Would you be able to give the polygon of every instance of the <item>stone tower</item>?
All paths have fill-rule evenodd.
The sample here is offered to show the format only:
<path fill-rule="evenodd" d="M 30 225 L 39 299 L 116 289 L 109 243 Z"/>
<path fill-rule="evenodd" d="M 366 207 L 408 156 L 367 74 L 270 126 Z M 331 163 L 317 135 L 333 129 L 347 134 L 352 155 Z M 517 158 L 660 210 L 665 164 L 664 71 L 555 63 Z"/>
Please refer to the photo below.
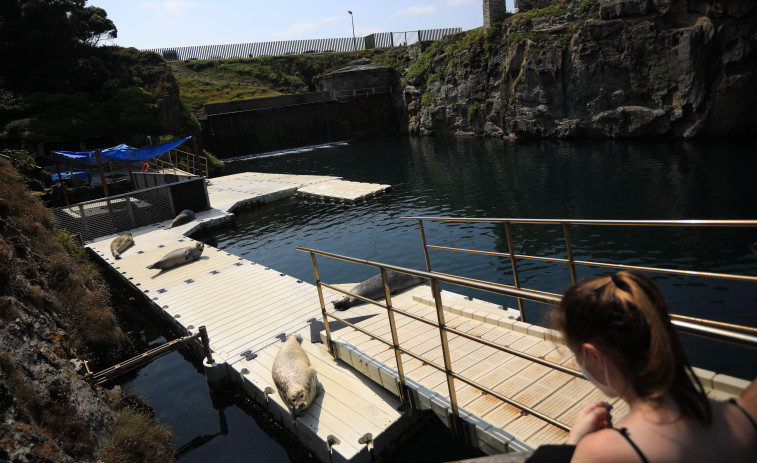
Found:
<path fill-rule="evenodd" d="M 488 28 L 498 20 L 502 18 L 506 12 L 506 0 L 483 0 L 483 24 L 484 28 Z"/>
<path fill-rule="evenodd" d="M 546 8 L 550 4 L 550 0 L 514 0 L 514 8 L 515 12 L 523 12 L 531 10 L 536 9 Z"/>

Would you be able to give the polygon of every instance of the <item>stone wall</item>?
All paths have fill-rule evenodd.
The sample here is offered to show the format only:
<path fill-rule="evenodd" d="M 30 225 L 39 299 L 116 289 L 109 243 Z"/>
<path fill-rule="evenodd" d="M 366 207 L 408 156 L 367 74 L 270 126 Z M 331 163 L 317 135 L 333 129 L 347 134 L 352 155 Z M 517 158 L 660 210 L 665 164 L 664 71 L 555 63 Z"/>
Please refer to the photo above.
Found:
<path fill-rule="evenodd" d="M 486 29 L 499 20 L 503 18 L 506 12 L 506 0 L 483 0 L 483 25 Z"/>

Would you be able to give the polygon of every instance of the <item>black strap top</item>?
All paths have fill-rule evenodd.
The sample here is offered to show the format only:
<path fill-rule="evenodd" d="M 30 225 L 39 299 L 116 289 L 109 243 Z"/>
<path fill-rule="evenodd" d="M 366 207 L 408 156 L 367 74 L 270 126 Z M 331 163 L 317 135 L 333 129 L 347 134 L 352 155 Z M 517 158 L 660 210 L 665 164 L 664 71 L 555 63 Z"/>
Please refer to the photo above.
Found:
<path fill-rule="evenodd" d="M 734 398 L 732 398 L 727 401 L 733 404 L 740 410 L 741 410 L 754 427 L 756 433 L 757 431 L 757 422 Z"/>
<path fill-rule="evenodd" d="M 624 428 L 611 428 L 618 431 L 629 443 L 640 457 L 643 463 L 649 463 L 649 462 L 645 455 L 641 451 L 637 445 L 631 440 L 627 432 L 627 428 L 623 427 Z"/>
<path fill-rule="evenodd" d="M 617 430 L 629 443 L 633 448 L 639 456 L 643 463 L 649 463 L 648 459 L 644 455 L 636 444 L 632 441 L 627 432 L 627 428 L 623 427 L 624 428 L 612 428 Z M 757 433 L 757 422 L 733 397 L 727 401 L 733 404 L 740 410 L 741 410 L 753 426 Z"/>

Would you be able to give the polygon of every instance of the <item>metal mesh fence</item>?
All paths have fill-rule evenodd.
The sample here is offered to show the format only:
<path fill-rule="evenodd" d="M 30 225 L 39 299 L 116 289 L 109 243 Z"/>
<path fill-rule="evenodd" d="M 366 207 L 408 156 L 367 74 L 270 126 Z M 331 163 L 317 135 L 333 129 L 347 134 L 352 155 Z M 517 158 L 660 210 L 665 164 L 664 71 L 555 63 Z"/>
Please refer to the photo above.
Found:
<path fill-rule="evenodd" d="M 207 194 L 205 190 L 204 177 L 193 180 L 155 187 L 77 204 L 53 210 L 56 228 L 68 231 L 71 235 L 80 234 L 87 241 L 100 237 L 172 219 L 176 216 L 177 212 L 171 189 L 180 188 L 183 196 L 189 191 L 191 197 L 195 196 L 207 207 Z M 198 206 L 195 210 L 201 210 Z"/>

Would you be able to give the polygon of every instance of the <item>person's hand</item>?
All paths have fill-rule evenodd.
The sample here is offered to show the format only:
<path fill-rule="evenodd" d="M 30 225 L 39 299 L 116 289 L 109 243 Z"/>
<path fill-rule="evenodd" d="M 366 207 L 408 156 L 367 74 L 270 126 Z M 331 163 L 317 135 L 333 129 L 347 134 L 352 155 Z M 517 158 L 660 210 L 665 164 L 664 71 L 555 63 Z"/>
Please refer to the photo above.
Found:
<path fill-rule="evenodd" d="M 581 438 L 591 433 L 605 428 L 612 427 L 612 417 L 610 413 L 612 407 L 608 402 L 600 401 L 589 405 L 580 411 L 569 434 L 566 444 L 572 445 L 576 445 Z"/>

